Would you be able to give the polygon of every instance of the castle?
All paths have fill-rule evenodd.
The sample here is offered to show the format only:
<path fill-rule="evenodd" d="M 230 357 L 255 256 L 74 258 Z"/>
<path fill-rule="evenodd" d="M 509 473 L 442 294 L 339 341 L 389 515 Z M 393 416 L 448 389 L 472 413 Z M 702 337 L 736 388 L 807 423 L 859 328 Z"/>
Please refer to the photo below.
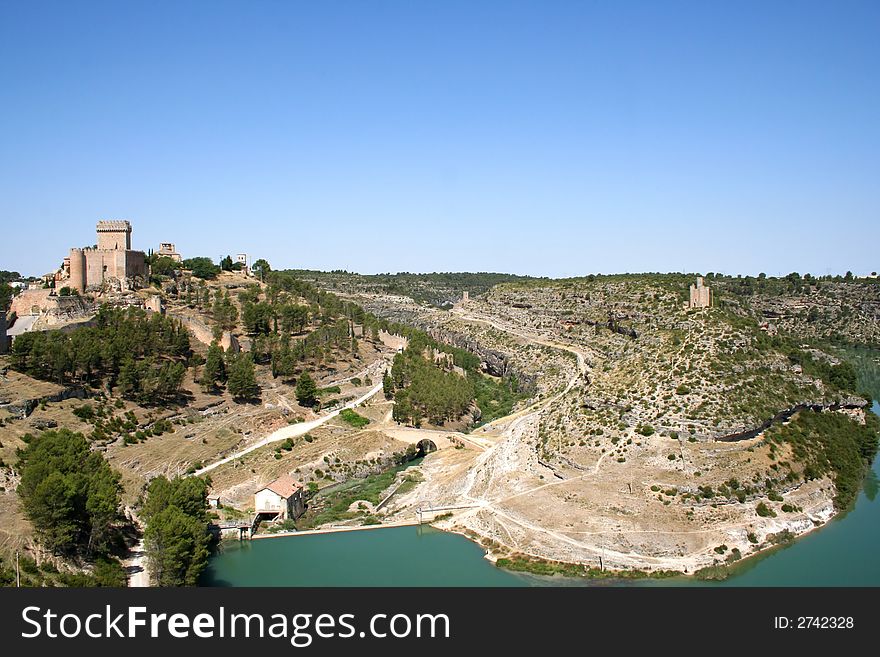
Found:
<path fill-rule="evenodd" d="M 695 285 L 691 283 L 689 290 L 689 297 L 688 308 L 707 308 L 711 306 L 711 288 L 704 285 L 704 281 L 703 277 L 697 277 Z"/>
<path fill-rule="evenodd" d="M 67 286 L 82 293 L 88 288 L 101 285 L 115 279 L 123 288 L 132 287 L 136 278 L 146 278 L 146 260 L 144 252 L 131 249 L 131 223 L 126 220 L 106 220 L 97 222 L 97 246 L 89 248 L 71 248 L 69 257 L 65 259 L 63 267 L 68 279 Z"/>
<path fill-rule="evenodd" d="M 176 251 L 175 243 L 160 243 L 160 247 L 156 254 L 160 257 L 167 257 L 178 263 L 183 261 L 181 254 Z"/>

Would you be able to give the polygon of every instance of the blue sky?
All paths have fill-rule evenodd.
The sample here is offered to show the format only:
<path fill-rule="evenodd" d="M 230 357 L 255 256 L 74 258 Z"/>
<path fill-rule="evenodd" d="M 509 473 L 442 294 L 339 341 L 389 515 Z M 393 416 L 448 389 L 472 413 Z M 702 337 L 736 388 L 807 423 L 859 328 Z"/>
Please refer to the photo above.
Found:
<path fill-rule="evenodd" d="M 69 247 L 94 243 L 94 222 L 105 217 L 131 219 L 135 248 L 156 248 L 159 241 L 174 241 L 185 256 L 246 252 L 281 267 L 383 271 L 500 271 L 556 276 L 625 271 L 832 272 L 877 270 L 880 192 L 880 2 L 456 2 L 292 2 L 12 2 L 0 1 L 0 267 L 35 275 L 56 267 Z"/>

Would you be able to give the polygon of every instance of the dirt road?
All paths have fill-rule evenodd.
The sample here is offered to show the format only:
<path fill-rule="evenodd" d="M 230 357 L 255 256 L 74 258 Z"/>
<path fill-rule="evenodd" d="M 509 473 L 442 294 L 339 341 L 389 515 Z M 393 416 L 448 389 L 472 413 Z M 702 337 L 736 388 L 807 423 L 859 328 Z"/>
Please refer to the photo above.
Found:
<path fill-rule="evenodd" d="M 312 421 L 282 427 L 251 446 L 205 466 L 194 473 L 195 476 L 199 476 L 267 445 L 288 439 L 301 436 L 333 419 L 344 409 L 352 409 L 366 401 L 382 390 L 382 382 L 374 386 L 363 396 L 339 409 L 335 410 Z"/>

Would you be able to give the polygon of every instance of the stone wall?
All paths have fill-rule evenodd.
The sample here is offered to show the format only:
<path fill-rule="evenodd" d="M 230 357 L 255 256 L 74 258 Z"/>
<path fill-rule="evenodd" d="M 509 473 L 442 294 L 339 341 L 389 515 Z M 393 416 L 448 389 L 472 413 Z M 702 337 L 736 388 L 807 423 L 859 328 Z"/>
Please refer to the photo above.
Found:
<path fill-rule="evenodd" d="M 50 296 L 52 290 L 48 289 L 23 290 L 13 298 L 9 311 L 14 313 L 19 317 L 26 315 L 37 315 L 48 311 L 53 310 L 57 307 L 56 298 Z"/>

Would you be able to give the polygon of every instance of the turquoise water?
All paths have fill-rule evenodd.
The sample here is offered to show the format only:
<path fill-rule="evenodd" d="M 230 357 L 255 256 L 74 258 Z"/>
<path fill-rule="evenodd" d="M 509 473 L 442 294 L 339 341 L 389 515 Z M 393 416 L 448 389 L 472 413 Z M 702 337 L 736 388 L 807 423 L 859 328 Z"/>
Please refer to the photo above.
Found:
<path fill-rule="evenodd" d="M 213 557 L 203 579 L 204 586 L 502 586 L 613 584 L 617 583 L 523 576 L 498 569 L 483 558 L 483 549 L 463 537 L 423 526 L 394 528 L 225 543 L 221 552 Z M 673 580 L 639 581 L 638 585 L 689 586 L 880 586 L 880 562 L 876 555 L 880 540 L 880 501 L 877 496 L 880 462 L 877 458 L 852 511 L 790 545 L 757 559 L 747 560 L 733 577 L 722 582 L 703 582 L 685 578 Z M 880 405 L 875 403 L 874 412 L 880 412 Z"/>
<path fill-rule="evenodd" d="M 203 584 L 209 586 L 477 586 L 495 587 L 523 585 L 524 579 L 497 568 L 484 558 L 482 548 L 460 535 L 443 532 L 425 525 L 291 537 L 284 537 L 238 542 L 225 542 L 221 552 L 213 557 L 203 578 Z"/>
<path fill-rule="evenodd" d="M 845 515 L 836 517 L 825 526 L 766 556 L 747 561 L 736 575 L 725 581 L 714 583 L 696 582 L 696 584 L 721 586 L 880 586 L 880 561 L 877 557 L 877 551 L 880 546 L 880 500 L 877 495 L 880 476 L 880 458 L 878 456 L 864 482 L 854 508 Z M 880 404 L 874 402 L 873 411 L 880 414 Z"/>

